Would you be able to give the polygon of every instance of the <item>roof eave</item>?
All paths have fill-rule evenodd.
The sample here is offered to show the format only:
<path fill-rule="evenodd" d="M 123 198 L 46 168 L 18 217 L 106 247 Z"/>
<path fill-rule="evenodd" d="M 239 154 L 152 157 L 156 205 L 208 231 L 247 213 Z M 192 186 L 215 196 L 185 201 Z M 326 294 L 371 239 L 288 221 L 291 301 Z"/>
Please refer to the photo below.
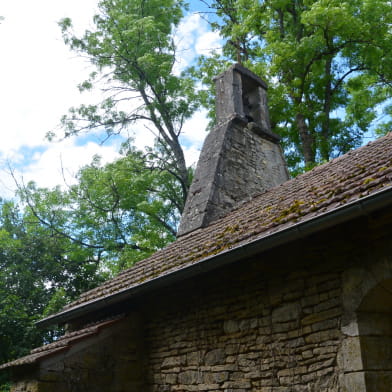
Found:
<path fill-rule="evenodd" d="M 181 269 L 157 277 L 113 294 L 80 304 L 68 310 L 61 312 L 38 321 L 37 325 L 43 327 L 55 324 L 62 324 L 90 313 L 98 311 L 157 289 L 165 287 L 183 280 L 221 267 L 242 259 L 248 258 L 256 254 L 284 244 L 297 239 L 303 238 L 341 223 L 363 216 L 392 204 L 392 187 L 385 189 L 359 199 L 305 221 L 299 222 L 289 227 L 238 246 L 223 251 L 215 255 L 209 256 Z"/>

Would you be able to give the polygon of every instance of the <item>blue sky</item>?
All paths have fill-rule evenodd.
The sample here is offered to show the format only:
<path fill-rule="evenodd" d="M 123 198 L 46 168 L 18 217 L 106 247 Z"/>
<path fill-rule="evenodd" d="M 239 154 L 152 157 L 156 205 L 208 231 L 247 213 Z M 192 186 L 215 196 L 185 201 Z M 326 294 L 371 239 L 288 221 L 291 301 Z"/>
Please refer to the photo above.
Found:
<path fill-rule="evenodd" d="M 0 197 L 9 197 L 13 195 L 14 184 L 8 172 L 10 166 L 15 172 L 16 176 L 26 182 L 32 180 L 41 186 L 50 187 L 61 184 L 63 172 L 68 176 L 67 182 L 71 182 L 73 176 L 79 168 L 90 162 L 93 155 L 98 154 L 102 156 L 105 163 L 118 157 L 118 148 L 119 140 L 113 140 L 101 145 L 98 138 L 93 136 L 67 139 L 53 143 L 48 142 L 45 137 L 47 132 L 59 129 L 60 118 L 67 112 L 68 108 L 82 103 L 97 102 L 100 97 L 98 93 L 80 95 L 76 85 L 86 78 L 91 69 L 88 63 L 71 53 L 63 43 L 57 22 L 64 17 L 72 17 L 77 32 L 91 27 L 91 19 L 96 9 L 97 0 L 18 0 L 4 0 L 0 7 L 0 14 L 6 18 L 0 24 L 0 106 L 2 142 L 0 144 Z M 220 45 L 218 35 L 209 31 L 208 25 L 199 14 L 190 13 L 180 25 L 177 32 L 184 59 L 178 65 L 179 69 L 189 64 L 196 56 Z M 206 120 L 204 113 L 197 113 L 185 126 L 184 139 L 188 164 L 195 163 L 205 134 Z M 140 148 L 153 141 L 152 135 L 148 135 L 144 126 L 135 127 L 135 143 Z"/>

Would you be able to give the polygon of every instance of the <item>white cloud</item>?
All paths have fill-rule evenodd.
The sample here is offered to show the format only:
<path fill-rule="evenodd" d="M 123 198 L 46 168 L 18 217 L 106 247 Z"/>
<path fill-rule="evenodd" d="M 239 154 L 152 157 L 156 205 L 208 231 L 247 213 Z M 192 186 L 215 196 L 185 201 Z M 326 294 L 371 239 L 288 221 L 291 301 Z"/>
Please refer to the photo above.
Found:
<path fill-rule="evenodd" d="M 206 110 L 200 110 L 195 113 L 184 125 L 182 134 L 182 138 L 186 144 L 192 144 L 197 148 L 201 148 L 203 142 L 206 136 L 206 130 L 208 123 L 207 114 Z"/>
<path fill-rule="evenodd" d="M 209 55 L 213 52 L 220 52 L 222 48 L 222 40 L 218 32 L 207 31 L 202 34 L 198 37 L 195 45 L 196 53 L 199 55 Z"/>
<path fill-rule="evenodd" d="M 38 181 L 40 186 L 46 187 L 50 187 L 54 184 L 63 184 L 63 174 L 68 184 L 74 182 L 74 176 L 81 167 L 90 163 L 93 156 L 99 154 L 102 158 L 102 163 L 110 162 L 119 157 L 117 149 L 112 146 L 100 146 L 96 143 L 90 142 L 82 146 L 76 146 L 70 138 L 60 143 L 55 143 L 55 145 L 38 155 L 37 160 L 25 171 L 21 173 L 25 181 L 33 180 Z"/>
<path fill-rule="evenodd" d="M 197 163 L 199 158 L 200 153 L 200 149 L 197 148 L 193 146 L 189 147 L 184 147 L 184 150 L 185 158 L 187 166 L 191 166 L 195 168 L 196 168 Z"/>
<path fill-rule="evenodd" d="M 84 162 L 92 151 L 91 147 L 81 153 L 80 148 L 69 141 L 56 145 L 45 140 L 45 134 L 58 126 L 61 116 L 66 113 L 69 107 L 81 103 L 83 98 L 76 87 L 88 74 L 88 67 L 85 62 L 70 52 L 62 41 L 61 32 L 57 23 L 62 17 L 70 16 L 77 26 L 87 27 L 96 7 L 97 0 L 72 0 L 64 1 L 42 0 L 34 2 L 26 0 L 4 2 L 0 11 L 5 18 L 0 25 L 0 55 L 2 60 L 0 64 L 0 100 L 2 141 L 0 145 L 0 154 L 2 161 L 0 176 L 0 181 L 8 186 L 12 186 L 6 173 L 8 162 L 11 166 L 30 165 L 24 169 L 26 176 L 45 186 L 52 180 L 52 186 L 59 182 L 59 174 L 54 174 L 55 168 L 59 166 L 59 154 L 74 156 L 69 162 L 70 166 L 79 161 L 79 156 L 84 158 Z M 26 159 L 24 152 L 38 147 L 40 152 Z"/>
<path fill-rule="evenodd" d="M 0 25 L 0 128 L 2 139 L 0 145 L 0 196 L 11 197 L 14 184 L 7 172 L 8 164 L 16 170 L 16 175 L 27 181 L 34 180 L 40 186 L 50 187 L 62 183 L 62 166 L 66 173 L 74 174 L 82 166 L 90 162 L 94 154 L 102 155 L 105 162 L 116 158 L 118 149 L 113 145 L 99 145 L 88 138 L 83 146 L 74 138 L 58 143 L 49 143 L 45 137 L 47 132 L 57 129 L 61 116 L 66 113 L 69 107 L 100 100 L 99 96 L 80 94 L 76 86 L 87 77 L 91 69 L 85 60 L 70 52 L 62 40 L 60 28 L 57 23 L 62 17 L 72 17 L 76 31 L 81 32 L 91 27 L 93 15 L 97 7 L 98 0 L 39 0 L 35 1 L 27 0 L 11 1 L 3 1 L 0 14 L 6 18 Z M 215 33 L 210 33 L 207 22 L 197 14 L 188 14 L 180 24 L 175 38 L 178 46 L 178 54 L 181 58 L 176 66 L 176 73 L 180 72 L 194 61 L 197 55 L 209 50 L 209 44 L 213 47 L 219 46 L 219 38 Z M 205 134 L 206 121 L 204 112 L 197 112 L 190 121 L 186 123 L 183 137 L 187 162 L 191 164 L 196 162 Z M 145 124 L 138 124 L 134 127 L 135 143 L 138 148 L 142 148 L 153 143 L 154 135 L 147 129 Z"/>
<path fill-rule="evenodd" d="M 45 142 L 44 135 L 49 131 L 56 127 L 62 114 L 66 112 L 68 107 L 79 102 L 81 98 L 76 86 L 87 74 L 87 68 L 84 62 L 79 59 L 72 60 L 73 55 L 68 50 L 62 42 L 61 34 L 57 22 L 66 12 L 64 4 L 57 9 L 57 2 L 44 0 L 37 3 L 26 0 L 17 2 L 1 11 L 5 15 L 5 20 L 0 26 L 0 50 L 2 60 L 0 64 L 0 106 L 3 112 L 1 126 L 3 131 L 0 151 L 7 152 L 17 148 L 22 144 L 29 146 L 40 145 Z M 82 15 L 92 10 L 85 7 L 89 4 L 92 5 L 95 1 L 89 1 L 82 7 L 76 8 L 76 1 L 69 1 L 69 12 L 78 15 Z M 19 12 L 22 6 L 24 12 Z"/>
<path fill-rule="evenodd" d="M 177 48 L 178 59 L 175 68 L 175 72 L 178 74 L 193 63 L 197 55 L 204 54 L 208 54 L 213 50 L 220 50 L 222 43 L 222 41 L 218 33 L 210 31 L 207 21 L 201 17 L 199 13 L 191 13 L 186 15 L 179 25 L 174 37 Z"/>
<path fill-rule="evenodd" d="M 1 195 L 5 197 L 12 197 L 12 193 L 16 186 L 13 178 L 10 174 L 11 169 L 16 181 L 27 184 L 30 181 L 34 181 L 41 187 L 46 187 L 50 188 L 56 185 L 64 186 L 75 183 L 75 176 L 80 168 L 90 163 L 93 156 L 98 155 L 102 157 L 103 164 L 114 160 L 120 156 L 117 147 L 108 145 L 102 146 L 93 142 L 88 142 L 83 145 L 75 145 L 76 140 L 71 138 L 58 143 L 53 143 L 50 148 L 46 148 L 42 151 L 37 151 L 32 155 L 30 164 L 20 168 L 19 162 L 23 161 L 23 156 L 14 156 L 14 159 L 3 162 L 3 166 L 7 168 L 2 171 L 0 178 L 2 185 L 2 190 Z"/>

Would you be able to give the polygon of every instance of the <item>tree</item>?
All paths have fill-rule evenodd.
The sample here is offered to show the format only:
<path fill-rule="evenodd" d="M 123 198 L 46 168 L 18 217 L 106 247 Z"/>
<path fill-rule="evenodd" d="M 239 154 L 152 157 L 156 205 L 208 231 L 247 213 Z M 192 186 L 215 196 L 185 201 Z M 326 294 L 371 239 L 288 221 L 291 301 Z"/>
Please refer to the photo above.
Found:
<path fill-rule="evenodd" d="M 295 172 L 305 165 L 309 167 L 343 153 L 361 143 L 363 135 L 374 124 L 376 132 L 384 133 L 391 123 L 380 121 L 379 111 L 383 108 L 385 114 L 390 114 L 392 110 L 390 105 L 392 76 L 391 57 L 392 33 L 390 27 L 392 20 L 392 9 L 388 0 L 273 0 L 269 1 L 253 0 L 214 0 L 206 2 L 219 18 L 211 26 L 220 31 L 226 42 L 223 53 L 212 58 L 204 58 L 198 75 L 210 79 L 211 70 L 228 60 L 241 62 L 266 79 L 270 87 L 269 96 L 273 130 L 282 136 L 289 165 Z"/>
<path fill-rule="evenodd" d="M 165 170 L 159 170 L 148 159 L 149 155 L 128 146 L 123 157 L 109 164 L 102 165 L 98 156 L 88 165 L 82 168 L 77 175 L 77 183 L 63 190 L 59 187 L 52 189 L 37 188 L 33 182 L 24 187 L 20 187 L 20 194 L 40 223 L 57 234 L 73 242 L 76 246 L 87 251 L 89 256 L 99 264 L 101 270 L 114 273 L 153 253 L 175 239 L 181 205 L 181 188 L 177 180 Z"/>
<path fill-rule="evenodd" d="M 67 136 L 94 129 L 104 130 L 109 136 L 128 128 L 137 121 L 142 121 L 150 131 L 155 133 L 159 153 L 150 150 L 157 164 L 159 160 L 159 169 L 168 171 L 179 182 L 181 189 L 181 202 L 179 207 L 182 211 L 191 181 L 179 139 L 184 122 L 195 110 L 195 105 L 185 97 L 192 92 L 193 83 L 191 79 L 174 75 L 173 68 L 176 61 L 176 49 L 173 39 L 173 30 L 178 24 L 182 16 L 183 0 L 99 0 L 99 13 L 94 18 L 95 30 L 85 32 L 81 38 L 72 34 L 72 21 L 67 17 L 60 22 L 65 43 L 73 50 L 86 57 L 97 69 L 80 86 L 80 91 L 88 90 L 100 83 L 104 82 L 103 92 L 106 97 L 99 105 L 83 105 L 77 108 L 71 108 L 69 114 L 63 118 L 62 123 Z"/>
<path fill-rule="evenodd" d="M 98 264 L 92 260 L 86 262 L 86 252 L 67 239 L 41 224 L 31 213 L 27 207 L 24 211 L 13 202 L 1 200 L 0 205 L 0 357 L 0 364 L 25 354 L 32 348 L 50 340 L 54 337 L 55 331 L 39 331 L 33 323 L 49 312 L 59 310 L 67 300 L 75 298 L 81 292 L 96 286 L 101 280 L 97 274 Z"/>

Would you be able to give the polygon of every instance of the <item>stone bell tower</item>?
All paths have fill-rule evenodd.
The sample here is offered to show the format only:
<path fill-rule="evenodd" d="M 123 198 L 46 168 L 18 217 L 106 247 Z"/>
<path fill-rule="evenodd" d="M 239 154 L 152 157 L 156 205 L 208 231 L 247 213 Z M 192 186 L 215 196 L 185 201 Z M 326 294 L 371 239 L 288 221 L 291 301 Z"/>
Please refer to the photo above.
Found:
<path fill-rule="evenodd" d="M 208 135 L 204 143 L 179 227 L 178 236 L 182 236 L 199 228 L 207 226 L 215 220 L 220 218 L 232 210 L 238 205 L 263 192 L 288 180 L 289 176 L 280 145 L 278 136 L 271 132 L 267 99 L 267 84 L 250 71 L 236 63 L 226 71 L 215 78 L 216 88 L 216 109 L 217 125 Z"/>

